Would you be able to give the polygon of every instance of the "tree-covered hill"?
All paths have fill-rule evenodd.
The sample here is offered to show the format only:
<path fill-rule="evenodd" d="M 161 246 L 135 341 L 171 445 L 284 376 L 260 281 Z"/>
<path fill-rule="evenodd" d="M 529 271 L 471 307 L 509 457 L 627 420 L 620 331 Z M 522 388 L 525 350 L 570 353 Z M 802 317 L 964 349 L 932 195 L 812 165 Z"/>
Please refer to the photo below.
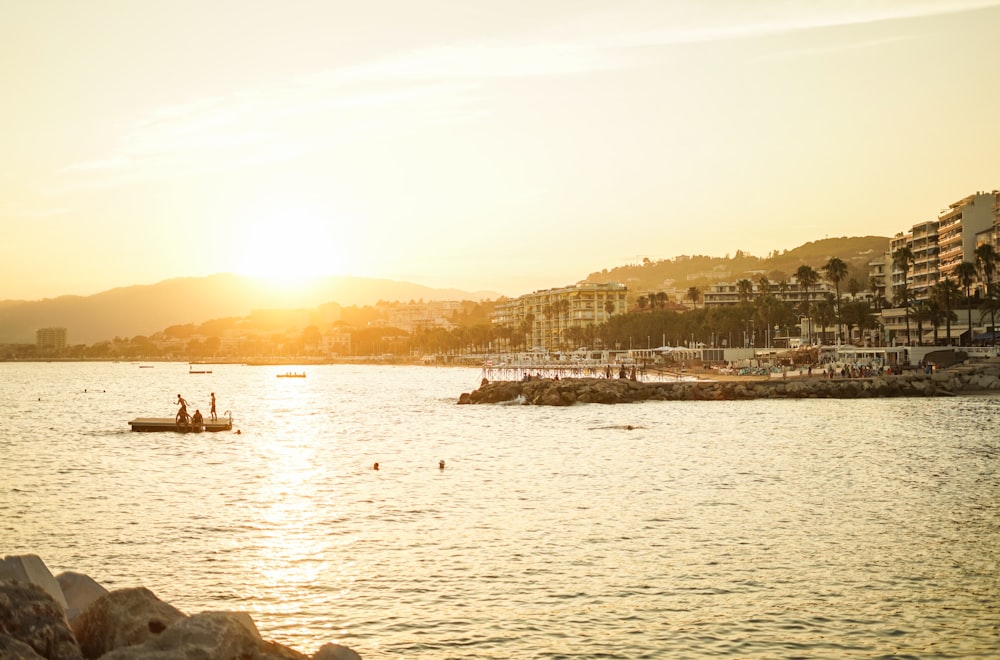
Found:
<path fill-rule="evenodd" d="M 690 256 L 684 255 L 668 259 L 653 260 L 645 258 L 642 264 L 625 265 L 592 273 L 585 280 L 591 282 L 604 282 L 613 281 L 625 283 L 634 295 L 649 291 L 672 289 L 684 291 L 693 286 L 703 289 L 716 282 L 734 282 L 745 278 L 755 280 L 763 273 L 772 281 L 790 280 L 799 266 L 805 264 L 819 271 L 831 257 L 838 257 L 848 265 L 848 280 L 855 279 L 867 290 L 869 279 L 869 262 L 884 254 L 889 246 L 889 238 L 877 236 L 829 238 L 810 242 L 793 249 L 780 252 L 776 250 L 763 258 L 739 251 L 734 256 L 712 257 L 702 255 Z"/>

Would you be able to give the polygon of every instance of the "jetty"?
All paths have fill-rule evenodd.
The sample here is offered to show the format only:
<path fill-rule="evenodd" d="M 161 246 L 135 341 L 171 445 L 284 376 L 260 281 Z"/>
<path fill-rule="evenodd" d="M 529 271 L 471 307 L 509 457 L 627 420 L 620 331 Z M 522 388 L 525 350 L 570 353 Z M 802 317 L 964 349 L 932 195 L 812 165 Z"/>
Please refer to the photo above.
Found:
<path fill-rule="evenodd" d="M 656 400 L 669 401 L 830 398 L 846 399 L 884 397 L 934 397 L 981 393 L 1000 394 L 1000 357 L 968 362 L 930 373 L 915 370 L 896 375 L 881 375 L 863 378 L 815 376 L 806 378 L 743 379 L 736 377 L 727 380 L 671 381 L 650 382 L 625 378 L 535 378 L 525 381 L 483 381 L 478 389 L 460 395 L 458 404 L 512 404 L 565 406 L 583 403 L 614 404 Z"/>

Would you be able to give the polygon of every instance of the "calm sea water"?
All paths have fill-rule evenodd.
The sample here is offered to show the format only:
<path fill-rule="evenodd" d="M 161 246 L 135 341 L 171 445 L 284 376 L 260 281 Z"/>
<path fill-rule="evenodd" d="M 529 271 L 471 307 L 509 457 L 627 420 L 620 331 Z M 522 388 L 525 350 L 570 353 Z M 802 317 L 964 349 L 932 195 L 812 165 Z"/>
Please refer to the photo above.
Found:
<path fill-rule="evenodd" d="M 1000 397 L 842 401 L 657 402 L 565 408 L 455 405 L 458 395 L 478 385 L 477 370 L 369 366 L 307 367 L 307 379 L 276 379 L 287 367 L 212 365 L 213 374 L 189 375 L 187 364 L 0 364 L 0 554 L 38 553 L 53 571 L 81 570 L 109 588 L 144 586 L 188 614 L 216 608 L 249 611 L 265 636 L 311 654 L 325 641 L 344 643 L 370 658 L 846 658 L 996 658 L 1000 652 Z M 173 416 L 177 392 L 205 413 L 212 390 L 242 434 L 131 434 L 126 421 L 139 416 Z"/>

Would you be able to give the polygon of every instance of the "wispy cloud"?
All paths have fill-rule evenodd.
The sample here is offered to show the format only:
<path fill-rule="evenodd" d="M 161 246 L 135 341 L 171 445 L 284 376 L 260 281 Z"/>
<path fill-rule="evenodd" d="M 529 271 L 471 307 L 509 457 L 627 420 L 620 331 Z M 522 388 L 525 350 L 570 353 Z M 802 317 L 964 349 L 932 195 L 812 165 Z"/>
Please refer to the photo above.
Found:
<path fill-rule="evenodd" d="M 840 43 L 836 45 L 786 50 L 756 57 L 754 61 L 760 63 L 813 56 L 820 56 L 854 50 L 861 50 L 914 40 L 918 37 L 910 35 L 889 38 Z"/>
<path fill-rule="evenodd" d="M 64 167 L 63 172 L 81 186 L 121 185 L 138 180 L 197 173 L 292 159 L 370 136 L 399 134 L 446 122 L 476 121 L 487 113 L 488 82 L 494 79 L 572 75 L 629 68 L 648 63 L 657 53 L 656 48 L 693 43 L 755 38 L 798 31 L 956 13 L 1000 6 L 1000 0 L 816 0 L 809 2 L 735 0 L 711 3 L 692 0 L 645 5 L 641 10 L 610 8 L 607 13 L 567 18 L 562 24 L 544 30 L 495 39 L 460 42 L 393 55 L 348 67 L 301 76 L 283 84 L 161 107 L 134 122 L 105 155 Z M 867 47 L 903 38 L 894 38 L 817 47 L 813 53 Z"/>
<path fill-rule="evenodd" d="M 28 207 L 13 203 L 9 203 L 4 206 L 4 215 L 14 218 L 31 219 L 38 219 L 64 215 L 71 212 L 70 208 L 60 207 Z"/>

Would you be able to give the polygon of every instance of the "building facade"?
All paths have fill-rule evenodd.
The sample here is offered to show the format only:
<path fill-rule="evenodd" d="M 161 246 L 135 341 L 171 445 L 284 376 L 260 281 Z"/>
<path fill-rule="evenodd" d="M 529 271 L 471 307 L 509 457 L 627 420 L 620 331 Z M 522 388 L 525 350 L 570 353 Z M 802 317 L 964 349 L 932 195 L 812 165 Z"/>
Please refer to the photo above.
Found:
<path fill-rule="evenodd" d="M 49 327 L 51 328 L 43 328 L 36 330 L 36 347 L 41 350 L 61 350 L 66 347 L 67 333 L 66 328 Z"/>
<path fill-rule="evenodd" d="M 509 329 L 511 335 L 524 336 L 524 346 L 530 350 L 545 350 L 549 351 L 578 348 L 574 345 L 580 331 L 600 325 L 616 314 L 624 314 L 627 310 L 627 288 L 624 284 L 581 282 L 570 286 L 536 291 L 511 300 L 499 302 L 495 307 L 492 320 L 494 326 Z"/>
<path fill-rule="evenodd" d="M 768 282 L 768 295 L 772 295 L 778 299 L 796 306 L 808 300 L 812 302 L 822 300 L 826 294 L 836 295 L 834 284 L 821 280 L 807 290 L 799 285 L 797 278 L 793 276 L 788 282 Z M 718 282 L 713 284 L 702 294 L 704 307 L 737 305 L 740 301 L 739 284 L 730 282 Z M 757 280 L 750 280 L 752 284 L 752 296 L 757 297 L 763 294 L 761 283 Z"/>
<path fill-rule="evenodd" d="M 940 249 L 940 260 L 938 266 L 941 278 L 950 277 L 957 281 L 955 270 L 962 261 L 975 262 L 975 250 L 977 246 L 977 236 L 990 231 L 995 227 L 997 206 L 1000 201 L 1000 192 L 994 191 L 990 193 L 980 192 L 953 203 L 949 207 L 938 219 L 938 241 Z"/>

